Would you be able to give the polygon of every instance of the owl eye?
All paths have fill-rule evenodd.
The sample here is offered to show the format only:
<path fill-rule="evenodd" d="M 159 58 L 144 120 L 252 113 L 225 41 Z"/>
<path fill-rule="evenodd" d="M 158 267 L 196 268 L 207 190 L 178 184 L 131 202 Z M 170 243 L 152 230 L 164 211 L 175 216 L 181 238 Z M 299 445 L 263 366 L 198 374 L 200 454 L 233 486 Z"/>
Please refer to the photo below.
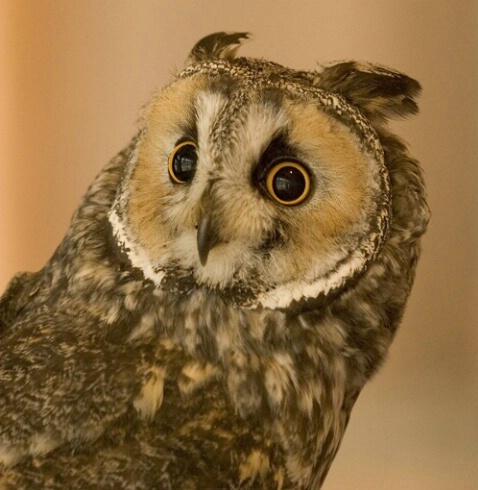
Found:
<path fill-rule="evenodd" d="M 190 141 L 184 141 L 176 146 L 169 156 L 168 163 L 168 168 L 170 176 L 173 182 L 180 184 L 183 184 L 191 181 L 195 174 L 197 163 L 197 148 L 196 144 Z"/>
<path fill-rule="evenodd" d="M 310 192 L 310 176 L 306 169 L 300 164 L 295 162 L 283 161 L 273 166 L 269 171 L 266 178 L 266 187 L 268 192 L 273 199 L 282 204 L 289 206 L 296 205 L 304 201 Z"/>

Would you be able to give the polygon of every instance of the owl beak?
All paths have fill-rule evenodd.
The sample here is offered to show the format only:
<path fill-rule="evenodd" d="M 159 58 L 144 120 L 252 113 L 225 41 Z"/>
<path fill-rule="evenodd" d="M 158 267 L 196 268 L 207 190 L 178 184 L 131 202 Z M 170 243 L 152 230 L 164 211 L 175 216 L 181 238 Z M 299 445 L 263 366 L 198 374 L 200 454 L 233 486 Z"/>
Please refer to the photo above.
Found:
<path fill-rule="evenodd" d="M 206 213 L 202 216 L 198 225 L 197 238 L 197 242 L 199 257 L 202 266 L 206 265 L 208 256 L 211 249 L 215 247 L 220 241 L 219 235 L 216 227 L 213 222 L 210 215 Z"/>

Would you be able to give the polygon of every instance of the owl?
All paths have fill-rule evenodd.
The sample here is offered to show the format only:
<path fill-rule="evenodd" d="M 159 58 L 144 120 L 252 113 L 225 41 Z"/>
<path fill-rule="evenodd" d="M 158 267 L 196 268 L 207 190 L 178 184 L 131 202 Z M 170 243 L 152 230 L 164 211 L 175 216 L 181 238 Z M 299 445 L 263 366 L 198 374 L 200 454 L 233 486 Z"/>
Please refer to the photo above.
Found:
<path fill-rule="evenodd" d="M 42 271 L 15 275 L 0 301 L 0 489 L 123 489 L 191 490 L 208 489 L 319 490 L 341 442 L 353 405 L 364 385 L 379 368 L 393 339 L 411 289 L 419 253 L 419 240 L 430 218 L 421 170 L 402 142 L 387 129 L 387 120 L 415 113 L 420 84 L 405 75 L 380 66 L 354 62 L 321 65 L 316 71 L 297 71 L 266 60 L 236 57 L 236 51 L 249 35 L 218 33 L 203 38 L 191 51 L 188 66 L 155 95 L 143 111 L 139 129 L 131 143 L 98 174 L 75 213 L 66 236 Z"/>

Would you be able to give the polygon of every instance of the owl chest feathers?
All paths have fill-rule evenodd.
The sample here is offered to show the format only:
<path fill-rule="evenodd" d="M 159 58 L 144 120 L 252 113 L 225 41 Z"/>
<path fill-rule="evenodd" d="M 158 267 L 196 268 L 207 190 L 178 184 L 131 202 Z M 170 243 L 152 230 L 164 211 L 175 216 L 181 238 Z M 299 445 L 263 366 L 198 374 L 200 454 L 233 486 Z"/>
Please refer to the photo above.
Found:
<path fill-rule="evenodd" d="M 289 320 L 282 312 L 242 310 L 199 293 L 186 300 L 165 300 L 166 306 L 141 317 L 129 335 L 129 341 L 136 342 L 146 339 L 157 346 L 156 356 L 141 369 L 142 386 L 132 404 L 142 419 L 163 418 L 171 405 L 180 401 L 167 399 L 172 393 L 201 407 L 213 391 L 218 393 L 220 407 L 238 416 L 251 433 L 280 447 L 293 479 L 298 483 L 305 484 L 318 474 L 316 459 L 324 466 L 330 457 L 318 457 L 322 451 L 333 455 L 341 439 L 356 391 L 365 380 L 364 376 L 350 376 L 345 355 L 354 355 L 354 350 L 347 344 L 345 327 L 333 317 L 324 318 L 321 325 L 316 324 L 309 318 L 301 316 Z M 167 319 L 159 312 L 163 309 L 176 312 Z M 261 420 L 261 429 L 257 433 L 253 420 Z M 310 448 L 315 448 L 314 458 L 310 454 Z"/>

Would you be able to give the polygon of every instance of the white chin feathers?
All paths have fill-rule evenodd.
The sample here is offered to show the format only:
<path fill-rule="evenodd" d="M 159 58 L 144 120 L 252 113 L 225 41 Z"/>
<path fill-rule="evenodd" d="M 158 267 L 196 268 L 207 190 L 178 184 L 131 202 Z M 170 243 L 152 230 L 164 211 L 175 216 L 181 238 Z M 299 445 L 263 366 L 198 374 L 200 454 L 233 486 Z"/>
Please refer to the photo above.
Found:
<path fill-rule="evenodd" d="M 211 294 L 217 294 L 218 289 L 227 289 L 232 292 L 236 286 L 253 284 L 252 294 L 233 302 L 239 306 L 249 308 L 285 309 L 293 302 L 316 298 L 330 293 L 343 287 L 349 279 L 364 270 L 375 250 L 359 248 L 339 264 L 333 271 L 311 281 L 300 280 L 290 281 L 269 288 L 251 276 L 261 265 L 251 263 L 255 255 L 248 251 L 245 245 L 238 243 L 223 244 L 211 250 L 206 266 L 200 265 L 195 236 L 192 232 L 181 237 L 175 242 L 175 250 L 181 258 L 179 266 L 185 270 L 193 270 L 194 279 L 192 287 L 211 289 Z M 165 280 L 167 266 L 153 263 L 144 248 L 128 236 L 127 229 L 114 206 L 109 217 L 116 243 L 127 256 L 133 268 L 141 270 L 145 278 L 153 282 L 159 289 Z M 375 241 L 370 239 L 369 245 Z"/>

